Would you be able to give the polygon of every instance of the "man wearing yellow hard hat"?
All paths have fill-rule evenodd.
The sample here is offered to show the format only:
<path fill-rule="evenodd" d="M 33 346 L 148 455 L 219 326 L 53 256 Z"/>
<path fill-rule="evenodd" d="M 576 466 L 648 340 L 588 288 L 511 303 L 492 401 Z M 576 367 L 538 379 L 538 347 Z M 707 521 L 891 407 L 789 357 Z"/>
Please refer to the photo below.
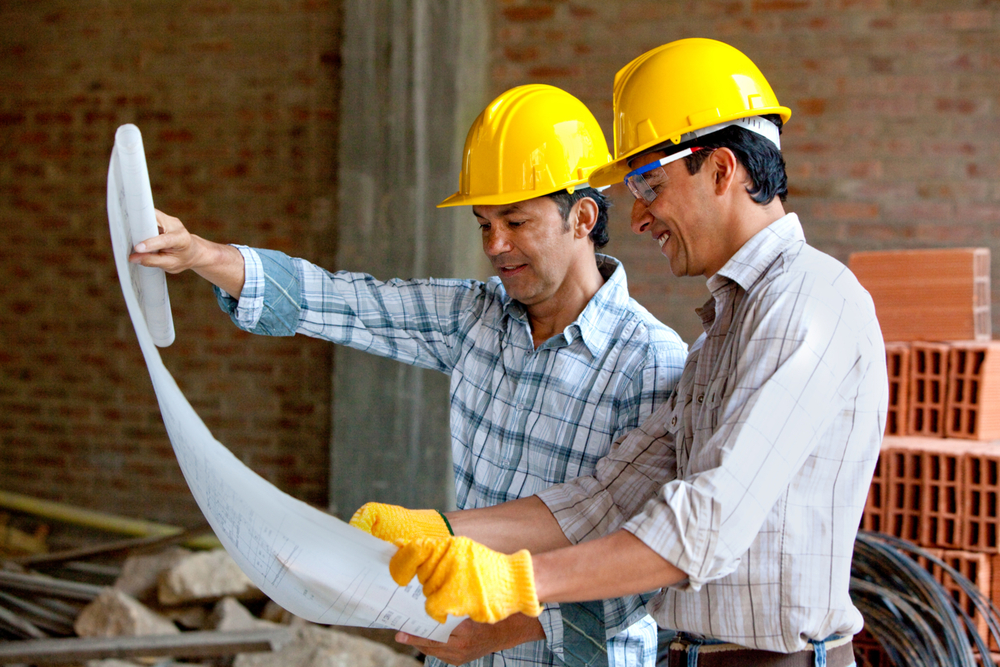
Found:
<path fill-rule="evenodd" d="M 268 335 L 307 334 L 451 375 L 451 440 L 459 509 L 473 509 L 524 497 L 579 475 L 589 475 L 614 442 L 642 422 L 668 396 L 681 373 L 687 348 L 681 339 L 628 296 L 624 269 L 615 259 L 594 252 L 607 243 L 607 200 L 586 183 L 592 171 L 611 161 L 605 139 L 590 111 L 573 96 L 552 86 L 530 85 L 507 90 L 484 110 L 467 134 L 459 190 L 440 206 L 472 205 L 471 223 L 480 226 L 484 250 L 499 276 L 488 281 L 422 279 L 381 282 L 366 274 L 328 271 L 278 252 L 212 243 L 187 232 L 179 220 L 157 212 L 164 234 L 137 246 L 131 260 L 175 273 L 190 268 L 216 285 L 221 307 L 245 330 Z M 656 649 L 656 625 L 644 612 L 642 598 L 630 596 L 587 604 L 549 605 L 541 614 L 517 615 L 496 626 L 467 622 L 457 627 L 447 645 L 402 635 L 398 638 L 448 662 L 504 665 L 609 664 L 652 664 Z M 378 535 L 390 529 L 396 537 L 451 534 L 442 514 L 368 503 L 351 522 Z"/>
<path fill-rule="evenodd" d="M 680 633 L 670 647 L 669 665 L 853 666 L 851 636 L 862 628 L 862 618 L 849 597 L 850 568 L 855 537 L 883 434 L 888 398 L 883 341 L 871 299 L 845 265 L 807 245 L 798 216 L 784 211 L 786 179 L 778 131 L 790 117 L 757 67 L 737 49 L 712 39 L 684 39 L 647 52 L 617 73 L 614 90 L 615 160 L 590 176 L 594 186 L 624 180 L 636 198 L 630 222 L 634 232 L 651 236 L 677 276 L 705 276 L 711 297 L 699 311 L 706 332 L 690 350 L 681 380 L 672 396 L 597 465 L 596 473 L 501 506 L 447 515 L 459 537 L 411 540 L 401 547 L 389 567 L 398 583 L 419 576 L 431 615 L 468 614 L 478 620 L 500 620 L 512 612 L 537 613 L 541 604 L 606 598 L 659 589 L 646 608 L 660 625 Z"/>

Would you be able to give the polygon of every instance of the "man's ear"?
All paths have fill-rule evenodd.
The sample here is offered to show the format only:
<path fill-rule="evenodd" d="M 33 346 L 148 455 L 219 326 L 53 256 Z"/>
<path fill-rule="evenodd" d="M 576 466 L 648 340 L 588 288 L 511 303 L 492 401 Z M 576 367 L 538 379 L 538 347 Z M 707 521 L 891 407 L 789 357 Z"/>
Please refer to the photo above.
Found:
<path fill-rule="evenodd" d="M 710 167 L 716 196 L 726 194 L 733 185 L 738 181 L 737 176 L 741 166 L 735 155 L 731 149 L 723 147 L 715 149 L 707 159 L 706 164 Z"/>
<path fill-rule="evenodd" d="M 570 214 L 570 219 L 574 233 L 576 238 L 583 238 L 588 236 L 596 224 L 599 214 L 599 209 L 597 204 L 591 197 L 584 197 L 576 202 L 573 207 Z"/>

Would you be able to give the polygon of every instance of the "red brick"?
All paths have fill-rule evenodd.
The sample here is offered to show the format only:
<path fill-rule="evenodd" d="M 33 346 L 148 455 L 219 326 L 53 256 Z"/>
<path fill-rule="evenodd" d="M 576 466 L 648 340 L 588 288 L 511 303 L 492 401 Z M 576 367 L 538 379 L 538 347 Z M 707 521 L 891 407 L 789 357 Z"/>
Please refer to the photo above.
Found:
<path fill-rule="evenodd" d="M 945 432 L 947 437 L 965 438 L 983 440 L 994 440 L 1000 438 L 1000 342 L 956 342 L 951 345 L 949 356 L 948 384 Z"/>
<path fill-rule="evenodd" d="M 552 18 L 554 14 L 554 8 L 550 6 L 544 6 L 535 5 L 531 6 L 526 6 L 508 7 L 503 10 L 503 14 L 506 19 L 515 22 L 535 22 L 547 20 Z"/>
<path fill-rule="evenodd" d="M 907 435 L 910 370 L 910 343 L 885 342 L 889 388 L 889 399 L 885 435 Z"/>
<path fill-rule="evenodd" d="M 890 340 L 989 340 L 991 334 L 990 289 L 990 252 L 988 248 L 957 248 L 937 250 L 877 251 L 851 253 L 848 266 L 872 296 L 884 338 Z"/>
<path fill-rule="evenodd" d="M 936 554 L 943 562 L 971 582 L 980 593 L 989 598 L 993 591 L 992 557 L 984 553 L 943 549 Z M 990 639 L 986 618 L 976 611 L 975 605 L 970 597 L 955 580 L 952 575 L 939 565 L 934 564 L 931 570 L 933 576 L 952 597 L 955 601 L 972 619 L 973 623 L 981 637 L 985 640 Z"/>
<path fill-rule="evenodd" d="M 966 550 L 991 553 L 1000 553 L 1000 539 L 998 539 L 998 524 L 1000 520 L 998 513 L 998 490 L 1000 482 L 1000 443 L 970 443 L 964 461 L 965 495 L 963 501 L 963 548 Z"/>
<path fill-rule="evenodd" d="M 888 491 L 888 525 L 885 532 L 926 547 L 961 548 L 963 531 L 962 512 L 964 470 L 962 456 L 968 445 L 962 441 L 919 437 L 887 437 L 882 447 L 883 473 Z"/>
<path fill-rule="evenodd" d="M 888 520 L 888 493 L 886 472 L 891 462 L 887 456 L 880 455 L 876 464 L 862 516 L 859 529 L 876 532 L 888 532 L 889 525 Z M 888 450 L 883 444 L 883 453 Z"/>
<path fill-rule="evenodd" d="M 947 402 L 949 348 L 948 344 L 916 341 L 911 345 L 910 360 L 907 432 L 912 435 L 945 437 L 945 410 Z"/>

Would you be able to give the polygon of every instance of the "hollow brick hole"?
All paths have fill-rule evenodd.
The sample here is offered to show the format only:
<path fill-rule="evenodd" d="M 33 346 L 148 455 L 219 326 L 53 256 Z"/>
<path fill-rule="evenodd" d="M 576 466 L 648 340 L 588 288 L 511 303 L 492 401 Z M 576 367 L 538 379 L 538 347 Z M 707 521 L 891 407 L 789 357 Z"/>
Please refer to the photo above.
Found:
<path fill-rule="evenodd" d="M 920 532 L 919 529 L 919 516 L 913 515 L 908 518 L 908 531 L 905 538 L 913 542 L 918 542 Z"/>

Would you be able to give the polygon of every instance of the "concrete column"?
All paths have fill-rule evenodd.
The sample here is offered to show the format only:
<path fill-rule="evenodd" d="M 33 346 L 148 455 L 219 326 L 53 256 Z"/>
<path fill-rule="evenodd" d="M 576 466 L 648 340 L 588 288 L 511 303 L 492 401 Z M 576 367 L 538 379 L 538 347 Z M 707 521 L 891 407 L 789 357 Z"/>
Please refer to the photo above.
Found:
<path fill-rule="evenodd" d="M 462 146 L 469 126 L 486 103 L 489 27 L 485 0 L 346 0 L 344 4 L 339 172 L 338 269 L 368 272 L 377 278 L 464 277 L 484 279 L 489 269 L 482 252 L 477 226 L 468 208 L 435 209 L 436 203 L 457 189 Z M 330 493 L 330 510 L 345 518 L 366 501 L 374 500 L 412 507 L 448 508 L 453 505 L 454 485 L 451 467 L 447 376 L 338 346 L 334 358 Z"/>

